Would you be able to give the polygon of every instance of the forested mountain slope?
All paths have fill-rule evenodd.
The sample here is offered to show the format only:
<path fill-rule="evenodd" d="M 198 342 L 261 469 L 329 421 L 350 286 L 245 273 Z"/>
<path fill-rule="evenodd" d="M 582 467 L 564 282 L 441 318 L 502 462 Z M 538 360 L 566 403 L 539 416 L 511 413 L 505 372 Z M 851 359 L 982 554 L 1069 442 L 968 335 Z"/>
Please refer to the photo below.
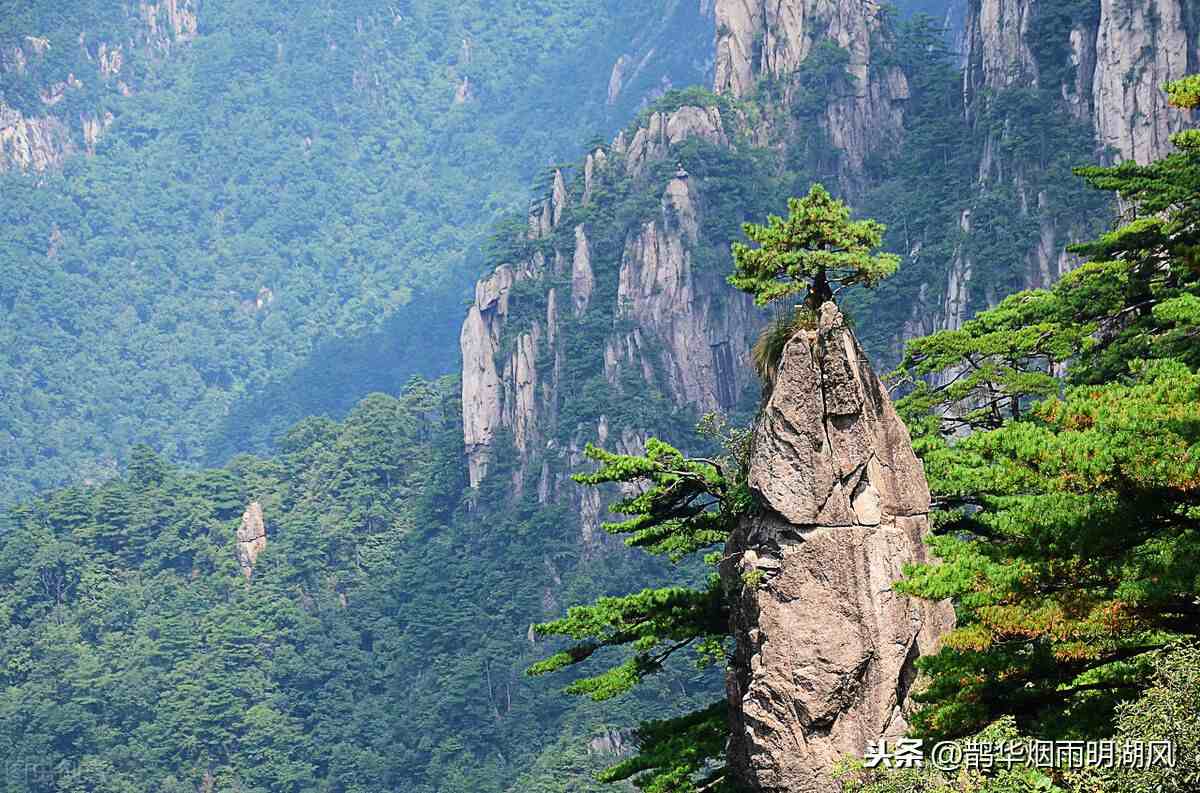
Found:
<path fill-rule="evenodd" d="M 131 5 L 97 0 L 81 4 L 34 3 L 0 20 L 0 402 L 0 502 L 52 484 L 112 477 L 132 443 L 147 441 L 177 461 L 224 461 L 233 450 L 257 447 L 308 413 L 344 410 L 372 389 L 396 390 L 412 372 L 451 372 L 455 313 L 463 289 L 478 270 L 488 230 L 501 215 L 524 205 L 529 180 L 539 169 L 611 127 L 649 94 L 702 78 L 712 22 L 690 4 L 551 0 L 543 2 L 345 2 L 290 5 L 232 0 Z M 622 56 L 639 64 L 609 96 L 612 66 Z M 668 26 L 677 49 L 663 49 L 658 38 Z"/>
<path fill-rule="evenodd" d="M 555 690 L 524 684 L 520 673 L 538 651 L 527 638 L 530 616 L 602 593 L 611 582 L 656 579 L 654 568 L 621 554 L 591 560 L 592 574 L 548 593 L 544 585 L 579 554 L 565 514 L 504 506 L 499 494 L 486 494 L 477 508 L 460 502 L 464 471 L 455 383 L 412 381 L 398 398 L 374 394 L 340 422 L 311 418 L 289 431 L 274 459 L 241 456 L 221 470 L 192 471 L 171 465 L 144 447 L 134 450 L 129 476 L 97 487 L 65 489 L 21 508 L 0 547 L 1 678 L 0 725 L 7 790 L 184 791 L 503 791 L 523 772 L 532 791 L 573 767 L 578 785 L 611 754 L 589 758 L 585 737 L 533 774 L 529 755 L 567 735 L 604 735 L 603 726 L 630 723 L 651 700 L 628 703 L 626 710 L 568 707 Z M 238 563 L 237 532 L 249 504 L 259 504 L 267 538 L 246 579 Z M 685 705 L 700 681 L 685 671 L 665 683 L 658 696 Z"/>
<path fill-rule="evenodd" d="M 860 337 L 879 362 L 896 358 L 900 338 L 956 323 L 1015 288 L 1054 279 L 1071 264 L 1065 242 L 1105 223 L 1112 207 L 1069 176 L 1070 166 L 1136 151 L 1105 151 L 1093 102 L 1073 103 L 1045 68 L 1072 62 L 1071 41 L 1127 42 L 1115 15 L 1132 8 L 1183 31 L 1184 60 L 1159 63 L 1140 42 L 1090 62 L 1093 76 L 1142 69 L 1137 86 L 1178 76 L 1191 60 L 1197 30 L 1177 0 L 1137 0 L 1116 10 L 1101 2 L 970 0 L 967 35 L 994 82 L 976 81 L 938 31 L 853 3 L 712 1 L 646 7 L 545 4 L 536 25 L 528 7 L 413 5 L 398 16 L 426 25 L 407 39 L 404 25 L 338 4 L 292 15 L 260 5 L 201 7 L 195 41 L 153 59 L 95 148 L 38 173 L 5 175 L 6 226 L 4 315 L 6 464 L 42 466 L 5 488 L 109 474 L 84 465 L 145 438 L 161 450 L 132 453 L 127 475 L 30 499 L 0 541 L 4 761 L 21 770 L 59 766 L 87 790 L 594 791 L 589 772 L 629 747 L 624 727 L 649 714 L 676 713 L 712 699 L 718 677 L 680 662 L 651 692 L 600 706 L 561 698 L 554 686 L 521 673 L 549 648 L 529 628 L 588 598 L 703 575 L 699 570 L 668 571 L 629 554 L 600 530 L 605 494 L 570 483 L 588 440 L 636 453 L 652 433 L 706 451 L 691 428 L 704 410 L 744 419 L 760 399 L 745 353 L 767 317 L 724 283 L 742 220 L 761 219 L 817 178 L 890 227 L 888 247 L 906 257 L 900 275 L 872 295 L 845 295 Z M 224 468 L 196 471 L 180 465 L 260 440 L 306 410 L 337 409 L 372 387 L 399 395 L 367 397 L 343 422 L 310 418 L 285 435 L 275 455 L 217 460 Z M 469 255 L 529 172 L 564 150 L 585 155 L 540 175 L 529 213 L 499 225 L 485 251 Z M 671 93 L 633 115 L 660 70 L 703 70 L 711 60 L 710 88 Z M 267 540 L 248 580 L 239 565 L 238 529 L 253 502 L 262 506 Z M 1055 20 L 1045 40 L 999 38 L 999 17 L 1023 13 Z M 411 371 L 444 371 L 458 336 L 464 366 L 461 379 L 408 382 Z M 564 96 L 557 86 L 574 67 L 599 76 L 594 93 Z M 470 72 L 459 44 L 468 28 L 475 65 L 489 29 L 493 61 Z M 487 263 L 464 318 L 455 284 Z M 271 45 L 253 66 L 236 53 L 254 34 Z M 53 782 L 26 773 L 14 790 L 50 791 Z M 592 136 L 607 118 L 625 125 L 615 138 Z M 89 234 L 55 234 L 55 213 Z M 96 283 L 118 298 L 95 310 Z M 356 72 L 388 75 L 356 90 Z M 70 447 L 75 438 L 98 438 L 96 450 Z M 606 47 L 569 47 L 588 34 Z M 453 104 L 466 76 L 471 99 Z M 430 151 L 448 172 L 426 168 Z"/>

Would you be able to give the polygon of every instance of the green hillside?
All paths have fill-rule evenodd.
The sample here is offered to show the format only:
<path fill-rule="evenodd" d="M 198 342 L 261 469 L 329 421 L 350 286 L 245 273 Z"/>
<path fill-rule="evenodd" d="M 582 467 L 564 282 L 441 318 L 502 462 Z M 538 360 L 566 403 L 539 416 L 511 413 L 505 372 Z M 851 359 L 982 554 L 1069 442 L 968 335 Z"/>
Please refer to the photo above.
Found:
<path fill-rule="evenodd" d="M 82 117 L 114 116 L 91 156 L 72 156 L 61 170 L 0 176 L 0 504 L 60 483 L 102 480 L 116 473 L 133 443 L 146 442 L 177 462 L 221 461 L 238 449 L 257 448 L 309 413 L 342 412 L 371 390 L 396 391 L 412 373 L 440 374 L 455 370 L 453 351 L 462 297 L 483 263 L 487 231 L 500 215 L 523 208 L 531 179 L 544 167 L 625 118 L 640 89 L 633 85 L 613 108 L 606 105 L 609 69 L 622 51 L 651 46 L 665 23 L 684 41 L 708 42 L 712 33 L 668 1 L 630 4 L 600 0 L 540 0 L 536 2 L 322 2 L 288 6 L 244 0 L 216 0 L 201 7 L 194 41 L 174 43 L 168 54 L 140 43 L 145 26 L 122 2 L 91 2 L 69 12 L 45 2 L 0 19 L 0 47 L 25 44 L 29 34 L 47 37 L 45 52 L 0 81 L 0 102 L 33 116 L 44 111 L 64 120 L 78 139 Z M 703 64 L 686 54 L 659 60 L 659 73 L 687 82 L 701 79 Z M 101 77 L 95 62 L 102 43 L 125 46 L 121 80 Z M 81 84 L 46 109 L 38 92 L 72 74 Z"/>

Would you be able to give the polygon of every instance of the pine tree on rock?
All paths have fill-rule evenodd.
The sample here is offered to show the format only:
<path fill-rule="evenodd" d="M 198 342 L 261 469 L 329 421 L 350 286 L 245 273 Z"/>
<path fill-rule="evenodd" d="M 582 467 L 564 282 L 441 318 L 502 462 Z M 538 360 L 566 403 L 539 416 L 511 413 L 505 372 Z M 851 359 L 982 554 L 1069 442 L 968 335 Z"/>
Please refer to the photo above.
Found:
<path fill-rule="evenodd" d="M 731 285 L 754 296 L 759 306 L 793 295 L 805 294 L 804 305 L 813 312 L 833 298 L 840 289 L 854 285 L 873 286 L 896 271 L 900 258 L 894 254 L 877 252 L 885 227 L 872 219 L 850 221 L 850 210 L 844 203 L 832 197 L 822 185 L 814 184 L 805 198 L 789 198 L 787 219 L 771 214 L 766 225 L 744 224 L 744 232 L 758 247 L 735 242 L 732 247 L 735 270 L 728 280 Z"/>
<path fill-rule="evenodd" d="M 707 416 L 700 429 L 724 442 L 728 454 L 720 459 L 691 458 L 663 441 L 651 437 L 642 456 L 614 454 L 589 445 L 585 454 L 601 464 L 595 473 L 574 475 L 575 482 L 592 486 L 616 483 L 641 485 L 641 492 L 614 503 L 611 510 L 629 519 L 603 525 L 610 533 L 627 535 L 626 544 L 678 561 L 695 553 L 720 546 L 752 503 L 745 483 L 750 433 L 726 428 L 719 420 Z M 673 586 L 616 597 L 603 597 L 589 605 L 572 607 L 565 618 L 535 626 L 538 635 L 566 637 L 574 644 L 530 667 L 528 675 L 543 675 L 586 662 L 603 649 L 623 647 L 634 651 L 625 660 L 570 684 L 566 692 L 602 701 L 627 692 L 646 678 L 663 670 L 668 657 L 690 648 L 701 664 L 723 662 L 729 627 L 728 596 L 714 572 L 702 587 Z M 602 781 L 615 782 L 632 779 L 636 787 L 649 793 L 734 793 L 722 762 L 728 733 L 726 704 L 723 700 L 678 718 L 643 723 L 638 730 L 639 752 L 598 775 Z"/>

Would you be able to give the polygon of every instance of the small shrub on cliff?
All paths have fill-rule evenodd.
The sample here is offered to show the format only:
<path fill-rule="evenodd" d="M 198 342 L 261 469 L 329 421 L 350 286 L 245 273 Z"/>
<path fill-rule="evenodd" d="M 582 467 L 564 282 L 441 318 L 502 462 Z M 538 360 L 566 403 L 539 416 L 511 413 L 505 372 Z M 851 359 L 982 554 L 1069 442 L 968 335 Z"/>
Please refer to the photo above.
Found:
<path fill-rule="evenodd" d="M 760 334 L 751 351 L 751 355 L 755 369 L 762 383 L 769 389 L 773 387 L 778 373 L 779 362 L 786 344 L 799 329 L 815 327 L 815 314 L 806 308 L 799 308 L 792 316 L 785 315 L 776 319 Z"/>

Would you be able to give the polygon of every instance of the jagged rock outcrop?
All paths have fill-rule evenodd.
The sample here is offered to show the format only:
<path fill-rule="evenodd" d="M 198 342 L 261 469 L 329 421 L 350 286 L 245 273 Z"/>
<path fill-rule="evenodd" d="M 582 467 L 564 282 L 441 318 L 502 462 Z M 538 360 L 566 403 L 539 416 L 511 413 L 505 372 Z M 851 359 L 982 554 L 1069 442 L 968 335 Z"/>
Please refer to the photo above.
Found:
<path fill-rule="evenodd" d="M 968 5 L 968 18 L 964 36 L 966 47 L 964 70 L 964 83 L 972 90 L 983 88 L 997 90 L 1015 85 L 1037 84 L 1038 75 L 1037 64 L 1030 46 L 1030 28 L 1034 21 L 1036 0 L 972 0 Z"/>
<path fill-rule="evenodd" d="M 477 283 L 474 304 L 470 307 L 460 335 L 460 345 L 463 359 L 462 386 L 464 439 L 471 485 L 476 487 L 486 474 L 491 455 L 491 446 L 500 425 L 502 388 L 496 363 L 500 332 L 508 307 L 508 294 L 515 280 L 511 268 L 502 265 L 490 277 Z"/>
<path fill-rule="evenodd" d="M 74 150 L 68 127 L 58 118 L 49 116 L 28 118 L 19 112 L 0 103 L 0 172 L 12 168 L 23 170 L 42 171 L 59 163 Z"/>
<path fill-rule="evenodd" d="M 624 155 L 627 169 L 633 176 L 640 176 L 650 162 L 661 160 L 667 157 L 671 146 L 693 137 L 700 138 L 717 145 L 728 145 L 729 141 L 719 109 L 714 106 L 706 107 L 684 106 L 671 113 L 657 112 L 651 114 L 644 125 L 638 128 L 627 142 L 624 134 L 619 135 L 612 145 L 616 153 Z"/>
<path fill-rule="evenodd" d="M 571 290 L 575 316 L 580 316 L 587 311 L 595 281 L 591 263 L 590 249 L 585 229 L 582 224 L 575 227 L 575 250 L 572 259 L 572 269 Z"/>
<path fill-rule="evenodd" d="M 571 323 L 586 322 L 598 312 L 608 312 L 612 328 L 595 351 L 603 357 L 603 372 L 615 399 L 622 389 L 622 374 L 634 371 L 646 389 L 654 389 L 696 412 L 731 408 L 749 384 L 749 370 L 742 362 L 762 322 L 748 297 L 729 291 L 722 271 L 698 268 L 693 256 L 701 243 L 702 187 L 681 173 L 663 186 L 658 209 L 626 236 L 614 289 L 601 283 L 589 224 L 568 222 L 572 207 L 590 207 L 598 180 L 625 176 L 646 180 L 650 165 L 670 157 L 671 147 L 692 138 L 730 146 L 728 122 L 716 107 L 683 106 L 672 112 L 652 112 L 638 129 L 619 134 L 609 150 L 595 148 L 582 163 L 582 177 L 570 183 L 561 171 L 554 173 L 548 196 L 535 201 L 529 216 L 527 238 L 540 244 L 552 243 L 553 252 L 537 246 L 525 261 L 503 265 L 479 283 L 462 330 L 464 435 L 471 486 L 478 486 L 491 470 L 499 434 L 510 433 L 518 464 L 513 476 L 513 493 L 521 493 L 528 475 L 537 480 L 537 496 L 544 503 L 554 498 L 559 486 L 583 463 L 582 448 L 589 441 L 608 437 L 607 418 L 600 416 L 597 424 L 563 427 L 559 425 L 560 403 L 583 395 L 563 392 L 560 379 L 564 365 L 563 332 Z M 504 341 L 514 287 L 529 280 L 546 282 L 545 310 Z M 599 495 L 569 488 L 581 515 L 584 539 L 597 538 L 602 508 Z M 623 427 L 615 439 L 621 452 L 640 454 L 646 437 Z"/>
<path fill-rule="evenodd" d="M 844 755 L 862 755 L 869 741 L 903 734 L 917 657 L 934 651 L 938 637 L 953 626 L 950 603 L 927 603 L 898 594 L 893 587 L 905 563 L 925 560 L 930 499 L 921 464 L 915 457 L 905 428 L 835 304 L 826 303 L 815 329 L 796 332 L 784 350 L 775 387 L 756 427 L 750 470 L 750 486 L 762 496 L 763 513 L 745 519 L 729 540 L 721 575 L 738 594 L 731 609 L 736 655 L 727 681 L 732 727 L 729 759 L 737 780 L 751 790 L 767 793 L 822 793 L 834 789 L 829 774 L 835 762 Z"/>
<path fill-rule="evenodd" d="M 729 292 L 724 280 L 696 274 L 691 253 L 699 237 L 697 209 L 688 177 L 676 177 L 668 183 L 663 193 L 661 216 L 643 224 L 638 234 L 629 236 L 622 259 L 618 291 L 618 319 L 627 319 L 634 329 L 611 337 L 605 349 L 605 369 L 609 381 L 615 384 L 622 369 L 630 366 L 642 372 L 643 380 L 658 385 L 679 404 L 693 406 L 702 411 L 731 409 L 749 379 L 748 368 L 734 365 L 748 347 L 747 329 L 758 326 L 749 300 Z M 655 356 L 648 350 L 650 338 L 661 344 L 661 353 Z M 731 354 L 729 342 L 737 346 Z"/>
<path fill-rule="evenodd" d="M 898 67 L 881 65 L 886 61 L 878 48 L 886 39 L 881 5 L 871 0 L 716 0 L 715 9 L 717 29 L 714 91 L 737 97 L 751 96 L 759 79 L 766 77 L 782 78 L 786 102 L 798 88 L 790 78 L 802 65 L 819 42 L 831 41 L 850 55 L 845 69 L 853 79 L 830 97 L 823 122 L 832 145 L 845 155 L 845 173 L 859 173 L 869 152 L 902 136 L 903 105 L 910 95 L 905 75 Z"/>
<path fill-rule="evenodd" d="M 1091 13 L 1076 13 L 1062 40 L 1042 43 L 1051 51 L 1066 50 L 1069 69 L 1062 70 L 1057 62 L 1038 64 L 1034 42 L 1048 24 L 1044 16 L 1060 12 L 1049 0 L 969 0 L 965 34 L 966 56 L 964 84 L 968 110 L 989 92 L 1011 87 L 1038 86 L 1056 91 L 1075 117 L 1093 126 L 1100 146 L 1111 147 L 1120 159 L 1145 163 L 1169 152 L 1169 135 L 1194 122 L 1194 115 L 1168 107 L 1160 85 L 1200 68 L 1197 39 L 1200 13 L 1189 11 L 1185 0 L 1097 0 Z"/>
<path fill-rule="evenodd" d="M 161 52 L 168 52 L 174 43 L 193 40 L 196 36 L 198 29 L 198 0 L 161 0 L 155 4 L 139 0 L 138 13 L 142 23 L 142 28 L 139 32 L 141 42 Z"/>
<path fill-rule="evenodd" d="M 252 576 L 255 563 L 261 552 L 265 549 L 267 542 L 267 535 L 262 507 L 260 503 L 256 501 L 250 503 L 244 512 L 237 533 L 236 555 L 239 566 L 244 576 L 249 580 Z"/>

